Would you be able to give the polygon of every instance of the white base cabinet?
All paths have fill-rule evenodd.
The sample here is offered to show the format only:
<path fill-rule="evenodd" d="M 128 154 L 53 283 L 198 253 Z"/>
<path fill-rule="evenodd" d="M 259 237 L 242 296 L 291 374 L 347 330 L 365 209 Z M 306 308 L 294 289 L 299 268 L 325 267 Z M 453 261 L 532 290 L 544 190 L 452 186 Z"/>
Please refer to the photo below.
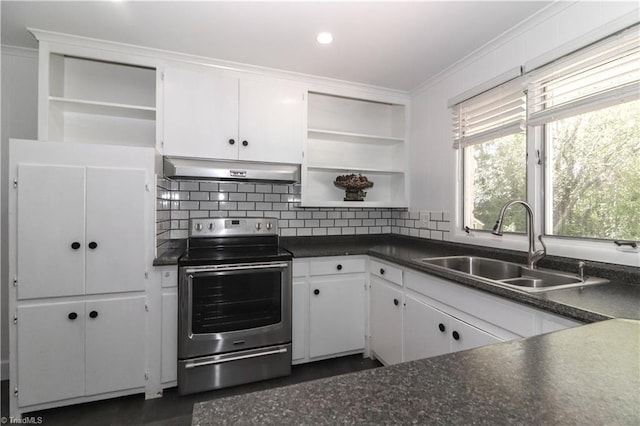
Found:
<path fill-rule="evenodd" d="M 146 331 L 145 296 L 134 296 L 110 299 L 26 305 L 17 308 L 18 351 L 19 355 L 17 397 L 20 408 L 49 402 L 145 387 L 145 343 Z"/>
<path fill-rule="evenodd" d="M 387 365 L 451 353 L 458 351 L 581 325 L 577 322 L 521 305 L 517 303 L 426 274 L 371 258 L 369 271 L 370 287 L 370 348 L 372 355 Z"/>
<path fill-rule="evenodd" d="M 294 364 L 318 360 L 342 355 L 365 352 L 366 284 L 366 258 L 354 256 L 344 257 L 312 258 L 299 260 L 294 259 L 293 276 L 293 360 Z"/>

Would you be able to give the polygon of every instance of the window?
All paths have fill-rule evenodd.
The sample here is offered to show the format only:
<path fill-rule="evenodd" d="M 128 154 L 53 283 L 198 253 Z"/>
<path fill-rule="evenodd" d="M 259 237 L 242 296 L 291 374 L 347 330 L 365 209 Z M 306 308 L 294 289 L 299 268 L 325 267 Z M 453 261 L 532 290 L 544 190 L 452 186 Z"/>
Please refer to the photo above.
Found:
<path fill-rule="evenodd" d="M 534 73 L 529 90 L 529 125 L 544 126 L 544 147 L 546 152 L 545 183 L 545 230 L 547 235 L 584 238 L 640 240 L 640 100 L 640 43 L 637 27 L 606 39 L 559 60 Z"/>
<path fill-rule="evenodd" d="M 462 150 L 462 195 L 463 226 L 480 230 L 491 230 L 501 207 L 507 201 L 533 195 L 533 200 L 528 200 L 540 214 L 536 221 L 539 230 L 542 225 L 546 235 L 571 238 L 640 241 L 640 26 L 636 25 L 493 89 L 454 105 L 454 147 Z M 512 232 L 526 232 L 525 215 L 515 208 L 505 222 L 505 229 Z M 504 112 L 516 106 L 515 98 L 522 99 L 516 108 L 526 107 L 526 113 L 506 119 Z M 539 152 L 541 157 L 527 165 L 527 152 Z M 527 180 L 527 170 L 537 176 Z"/>
<path fill-rule="evenodd" d="M 463 173 L 464 225 L 472 229 L 491 231 L 502 206 L 506 201 L 514 199 L 526 199 L 526 171 L 525 98 L 522 79 L 515 79 L 456 105 L 454 109 L 455 132 L 454 147 L 463 150 Z M 526 228 L 526 217 L 523 212 L 513 208 L 506 214 L 504 230 L 508 232 L 524 232 Z"/>

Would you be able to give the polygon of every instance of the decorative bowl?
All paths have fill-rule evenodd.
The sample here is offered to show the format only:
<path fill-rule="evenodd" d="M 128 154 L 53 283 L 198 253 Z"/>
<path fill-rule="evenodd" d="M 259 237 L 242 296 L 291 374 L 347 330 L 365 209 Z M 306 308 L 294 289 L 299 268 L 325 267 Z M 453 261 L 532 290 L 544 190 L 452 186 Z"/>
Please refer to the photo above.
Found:
<path fill-rule="evenodd" d="M 334 185 L 345 189 L 345 196 L 344 201 L 363 201 L 367 193 L 362 190 L 373 187 L 374 183 L 368 180 L 366 176 L 351 174 L 347 175 L 343 175 L 337 176 L 334 182 Z"/>

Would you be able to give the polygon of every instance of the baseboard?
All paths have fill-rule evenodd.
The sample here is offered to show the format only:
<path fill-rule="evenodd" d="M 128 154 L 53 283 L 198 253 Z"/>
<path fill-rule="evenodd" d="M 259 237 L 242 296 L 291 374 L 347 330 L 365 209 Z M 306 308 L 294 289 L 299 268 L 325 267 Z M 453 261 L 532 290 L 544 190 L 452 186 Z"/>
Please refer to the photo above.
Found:
<path fill-rule="evenodd" d="M 9 361 L 7 360 L 4 360 L 0 361 L 0 380 L 9 380 Z"/>

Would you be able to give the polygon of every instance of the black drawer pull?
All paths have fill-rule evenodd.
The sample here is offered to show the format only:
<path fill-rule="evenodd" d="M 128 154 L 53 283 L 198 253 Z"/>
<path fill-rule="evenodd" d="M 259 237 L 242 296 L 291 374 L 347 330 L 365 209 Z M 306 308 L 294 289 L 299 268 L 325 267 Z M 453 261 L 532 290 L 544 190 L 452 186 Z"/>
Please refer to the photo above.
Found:
<path fill-rule="evenodd" d="M 98 245 L 97 243 L 92 241 L 92 243 L 91 241 L 88 245 L 88 247 L 91 249 L 96 249 Z"/>
<path fill-rule="evenodd" d="M 342 270 L 342 265 L 340 264 L 338 264 L 336 268 L 338 269 L 336 270 Z"/>
<path fill-rule="evenodd" d="M 438 327 L 441 332 L 445 332 L 446 328 L 445 328 L 444 324 L 440 323 L 438 326 Z"/>
<path fill-rule="evenodd" d="M 78 316 L 79 315 L 75 312 L 72 312 L 68 314 L 68 319 L 71 320 L 75 320 Z"/>
<path fill-rule="evenodd" d="M 395 306 L 398 306 L 399 305 L 399 301 L 398 299 L 394 299 L 393 302 Z"/>
<path fill-rule="evenodd" d="M 452 335 L 454 340 L 456 340 L 456 341 L 460 339 L 460 336 L 458 332 L 457 331 L 453 331 Z"/>
<path fill-rule="evenodd" d="M 242 144 L 244 147 L 248 146 L 249 142 L 248 144 L 248 141 L 244 140 L 243 142 L 242 140 Z"/>
<path fill-rule="evenodd" d="M 98 316 L 98 312 L 94 310 L 89 313 L 89 317 L 93 319 L 97 318 Z"/>
<path fill-rule="evenodd" d="M 81 246 L 82 245 L 78 242 L 74 242 L 71 244 L 71 248 L 74 250 L 76 250 L 80 248 Z"/>
<path fill-rule="evenodd" d="M 228 142 L 230 145 L 234 145 L 235 144 L 235 140 L 233 139 L 229 139 Z"/>
<path fill-rule="evenodd" d="M 320 294 L 320 290 L 318 289 L 316 289 L 313 291 L 314 295 L 318 295 Z"/>

